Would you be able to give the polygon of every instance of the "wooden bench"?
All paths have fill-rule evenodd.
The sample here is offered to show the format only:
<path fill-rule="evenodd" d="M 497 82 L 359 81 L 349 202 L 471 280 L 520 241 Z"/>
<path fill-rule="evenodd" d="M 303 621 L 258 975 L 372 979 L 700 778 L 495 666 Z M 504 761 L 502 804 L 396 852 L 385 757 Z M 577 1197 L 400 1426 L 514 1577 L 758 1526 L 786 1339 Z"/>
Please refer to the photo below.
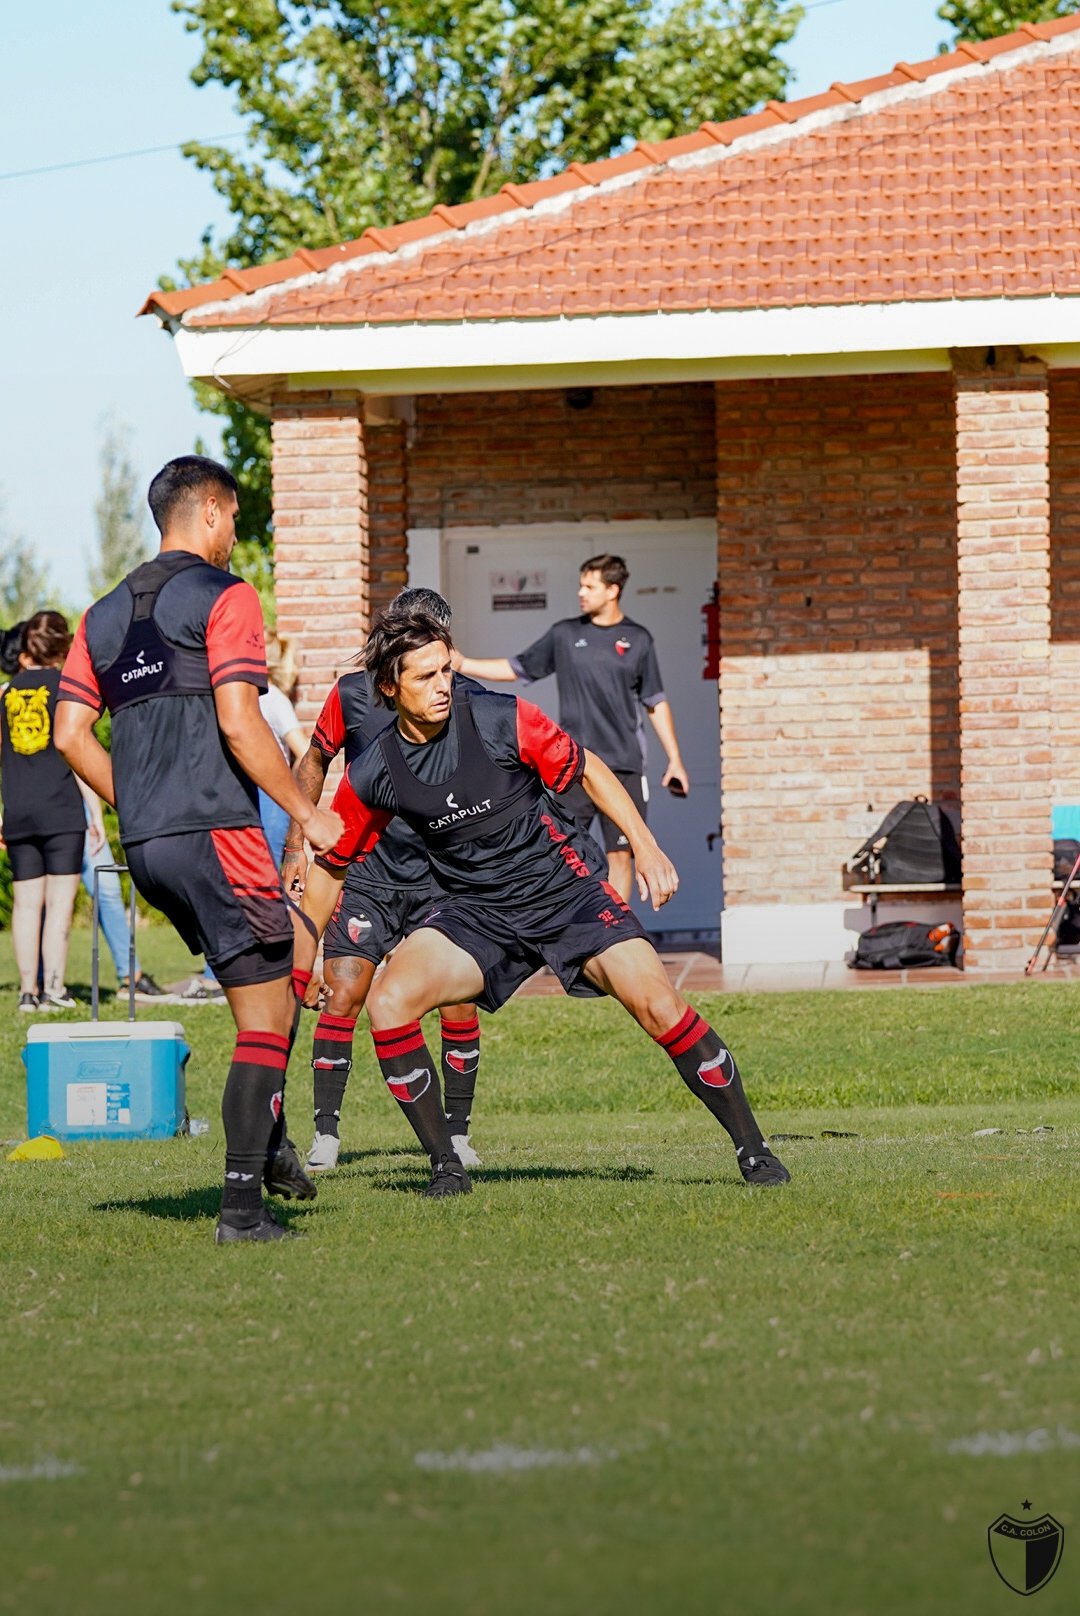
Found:
<path fill-rule="evenodd" d="M 864 902 L 869 898 L 871 925 L 876 925 L 877 905 L 880 898 L 890 898 L 902 900 L 930 897 L 940 898 L 959 895 L 963 892 L 961 883 L 928 883 L 908 884 L 870 883 L 860 880 L 861 871 L 852 870 L 845 864 L 842 868 L 842 891 L 859 896 Z"/>

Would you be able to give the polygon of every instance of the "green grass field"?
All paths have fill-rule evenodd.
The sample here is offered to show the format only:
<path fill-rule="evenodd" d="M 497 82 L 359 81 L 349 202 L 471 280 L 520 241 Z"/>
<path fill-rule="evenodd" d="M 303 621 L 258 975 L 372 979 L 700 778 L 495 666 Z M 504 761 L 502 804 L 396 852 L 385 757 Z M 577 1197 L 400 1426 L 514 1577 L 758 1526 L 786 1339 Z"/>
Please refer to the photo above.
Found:
<path fill-rule="evenodd" d="M 556 1616 L 990 1614 L 1016 1607 L 987 1555 L 986 1529 L 1001 1512 L 1055 1515 L 1067 1532 L 1061 1568 L 1034 1605 L 1040 1616 L 1076 1611 L 1080 1592 L 1080 1301 L 1077 1284 L 1080 1106 L 1075 1079 L 1080 986 L 1042 984 L 916 992 L 701 998 L 739 1056 L 755 1106 L 771 1131 L 813 1136 L 778 1146 L 796 1178 L 784 1191 L 745 1191 L 728 1148 L 657 1052 L 612 1005 L 533 999 L 486 1020 L 474 1139 L 486 1161 L 471 1199 L 429 1204 L 412 1193 L 427 1177 L 361 1035 L 343 1128 L 345 1163 L 310 1208 L 283 1214 L 306 1238 L 282 1246 L 217 1249 L 210 1243 L 223 1158 L 218 1102 L 231 1040 L 226 1010 L 186 1008 L 191 1114 L 212 1121 L 209 1135 L 157 1144 L 71 1146 L 64 1163 L 0 1164 L 4 1395 L 0 1412 L 0 1612 L 163 1616 L 231 1610 Z M 0 1137 L 23 1135 L 24 1083 L 9 942 L 0 938 Z M 141 934 L 144 961 L 162 978 L 181 976 L 187 960 L 166 931 Z M 289 1091 L 293 1134 L 308 1144 L 308 1019 Z M 89 981 L 86 931 L 75 934 L 71 979 Z"/>

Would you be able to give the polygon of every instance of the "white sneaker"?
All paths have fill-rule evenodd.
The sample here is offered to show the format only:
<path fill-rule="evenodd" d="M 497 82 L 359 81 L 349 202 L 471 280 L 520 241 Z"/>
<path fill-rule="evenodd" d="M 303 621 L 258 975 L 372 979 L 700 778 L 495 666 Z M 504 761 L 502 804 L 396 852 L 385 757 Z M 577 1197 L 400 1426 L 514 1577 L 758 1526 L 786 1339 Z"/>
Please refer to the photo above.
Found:
<path fill-rule="evenodd" d="M 45 992 L 41 995 L 38 1008 L 45 1011 L 58 1011 L 74 1009 L 78 1007 L 75 999 L 68 993 L 65 988 L 56 993 Z"/>
<path fill-rule="evenodd" d="M 452 1145 L 463 1167 L 467 1169 L 483 1166 L 481 1159 L 471 1145 L 468 1135 L 453 1135 L 452 1140 Z"/>
<path fill-rule="evenodd" d="M 313 1172 L 329 1171 L 335 1168 L 337 1164 L 341 1145 L 341 1141 L 338 1137 L 316 1133 L 307 1158 L 307 1168 Z"/>

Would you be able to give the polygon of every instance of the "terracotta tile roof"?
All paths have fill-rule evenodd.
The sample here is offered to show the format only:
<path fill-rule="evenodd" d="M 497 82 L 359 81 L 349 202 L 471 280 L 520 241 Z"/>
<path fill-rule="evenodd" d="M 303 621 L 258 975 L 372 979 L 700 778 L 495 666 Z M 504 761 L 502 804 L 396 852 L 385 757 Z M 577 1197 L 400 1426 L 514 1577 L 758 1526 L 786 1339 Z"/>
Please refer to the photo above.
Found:
<path fill-rule="evenodd" d="M 1079 293 L 1080 284 L 1080 16 L 1075 14 L 915 64 L 899 63 L 890 73 L 791 103 L 770 102 L 762 111 L 592 164 L 574 164 L 559 175 L 384 229 L 368 229 L 360 239 L 246 270 L 230 270 L 218 281 L 177 292 L 152 294 L 143 308 L 196 327 L 442 321 Z"/>

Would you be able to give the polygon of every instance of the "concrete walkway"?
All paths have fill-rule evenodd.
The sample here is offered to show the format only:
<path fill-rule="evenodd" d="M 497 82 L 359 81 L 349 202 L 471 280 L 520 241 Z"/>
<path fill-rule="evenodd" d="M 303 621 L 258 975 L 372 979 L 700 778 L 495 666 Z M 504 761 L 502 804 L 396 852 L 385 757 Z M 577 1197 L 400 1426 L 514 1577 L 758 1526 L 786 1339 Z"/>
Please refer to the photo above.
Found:
<path fill-rule="evenodd" d="M 661 956 L 669 976 L 676 988 L 687 994 L 706 992 L 785 992 L 831 990 L 880 991 L 897 988 L 938 989 L 951 986 L 972 986 L 1029 980 L 1040 982 L 1080 979 L 1080 960 L 1053 958 L 1047 971 L 1027 980 L 1022 972 L 994 974 L 970 973 L 948 966 L 882 971 L 851 970 L 844 963 L 724 965 L 707 953 L 663 951 Z M 546 969 L 529 980 L 515 997 L 552 996 L 563 993 L 558 980 Z"/>

